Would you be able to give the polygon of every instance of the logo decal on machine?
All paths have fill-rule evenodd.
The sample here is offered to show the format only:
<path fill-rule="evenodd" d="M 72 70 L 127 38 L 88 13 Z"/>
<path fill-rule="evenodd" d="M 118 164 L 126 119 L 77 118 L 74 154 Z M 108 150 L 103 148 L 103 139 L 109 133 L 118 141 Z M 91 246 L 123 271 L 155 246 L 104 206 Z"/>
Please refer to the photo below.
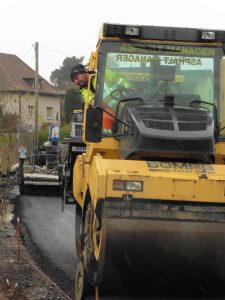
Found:
<path fill-rule="evenodd" d="M 149 171 L 169 171 L 181 173 L 202 172 L 204 172 L 208 174 L 212 174 L 216 172 L 215 171 L 213 165 L 199 164 L 179 162 L 165 162 L 151 161 L 147 161 L 147 166 L 148 164 Z"/>

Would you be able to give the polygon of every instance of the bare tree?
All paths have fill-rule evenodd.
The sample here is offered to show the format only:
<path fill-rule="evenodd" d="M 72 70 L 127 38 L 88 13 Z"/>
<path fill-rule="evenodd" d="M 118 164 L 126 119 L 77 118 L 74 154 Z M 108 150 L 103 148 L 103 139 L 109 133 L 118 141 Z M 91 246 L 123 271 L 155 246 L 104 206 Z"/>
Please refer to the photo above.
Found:
<path fill-rule="evenodd" d="M 7 93 L 1 90 L 0 95 L 0 152 L 2 173 L 4 174 L 6 173 L 8 169 L 10 164 L 13 164 L 17 162 L 17 149 L 16 144 L 17 146 L 16 133 L 16 127 L 18 119 L 18 115 L 15 112 L 11 111 L 5 111 L 5 107 L 7 103 Z"/>

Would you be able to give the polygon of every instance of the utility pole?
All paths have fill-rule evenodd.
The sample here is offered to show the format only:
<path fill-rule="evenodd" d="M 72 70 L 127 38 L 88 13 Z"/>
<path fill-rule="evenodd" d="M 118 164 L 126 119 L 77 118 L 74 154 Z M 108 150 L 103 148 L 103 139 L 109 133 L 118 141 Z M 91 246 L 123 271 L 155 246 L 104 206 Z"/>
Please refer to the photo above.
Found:
<path fill-rule="evenodd" d="M 23 94 L 20 90 L 19 92 L 19 104 L 18 102 L 19 106 L 19 125 L 22 125 L 22 103 L 21 98 Z"/>
<path fill-rule="evenodd" d="M 35 145 L 37 150 L 38 148 L 38 114 L 38 95 L 39 77 L 39 72 L 38 68 L 39 64 L 39 46 L 37 41 L 35 44 Z"/>

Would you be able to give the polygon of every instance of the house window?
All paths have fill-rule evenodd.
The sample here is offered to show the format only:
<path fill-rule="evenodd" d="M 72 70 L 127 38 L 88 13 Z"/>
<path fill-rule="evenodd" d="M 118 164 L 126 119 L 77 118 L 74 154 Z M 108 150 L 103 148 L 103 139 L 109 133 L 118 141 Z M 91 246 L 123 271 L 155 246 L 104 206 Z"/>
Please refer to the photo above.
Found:
<path fill-rule="evenodd" d="M 24 79 L 27 84 L 28 84 L 33 88 L 35 88 L 35 78 L 30 78 L 32 77 L 27 78 L 26 77 L 22 78 Z M 40 78 L 38 80 L 38 89 L 42 88 L 41 87 L 41 81 L 44 79 Z"/>
<path fill-rule="evenodd" d="M 47 107 L 47 119 L 53 119 L 53 108 L 51 107 Z"/>
<path fill-rule="evenodd" d="M 34 117 L 34 106 L 28 106 L 28 117 L 32 117 L 30 118 Z"/>
<path fill-rule="evenodd" d="M 41 80 L 38 80 L 38 89 L 42 88 L 41 87 Z M 35 88 L 35 80 L 33 80 L 32 83 L 32 88 Z"/>

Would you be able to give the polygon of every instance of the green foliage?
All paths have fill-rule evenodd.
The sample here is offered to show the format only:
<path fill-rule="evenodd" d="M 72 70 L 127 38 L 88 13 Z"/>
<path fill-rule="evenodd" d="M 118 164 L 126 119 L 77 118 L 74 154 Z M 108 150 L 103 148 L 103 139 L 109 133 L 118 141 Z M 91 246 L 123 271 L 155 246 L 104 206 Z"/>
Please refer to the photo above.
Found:
<path fill-rule="evenodd" d="M 82 65 L 84 57 L 83 56 L 78 58 L 74 56 L 73 57 L 69 57 L 65 58 L 63 62 L 61 67 L 52 71 L 50 78 L 51 83 L 56 87 L 60 89 L 65 90 L 72 85 L 71 81 L 70 80 L 70 71 L 72 67 L 76 65 L 81 63 Z"/>
<path fill-rule="evenodd" d="M 43 145 L 45 142 L 49 140 L 49 126 L 45 126 L 41 128 L 38 135 L 39 137 L 39 145 Z M 68 124 L 64 126 L 60 126 L 60 140 L 61 142 L 64 138 L 68 138 L 70 136 L 71 128 L 71 124 Z"/>
<path fill-rule="evenodd" d="M 0 131 L 4 132 L 13 133 L 11 132 L 16 132 L 16 127 L 18 119 L 18 116 L 16 114 L 8 113 L 3 114 L 1 106 L 0 107 Z"/>
<path fill-rule="evenodd" d="M 60 67 L 60 68 L 56 69 L 51 73 L 50 80 L 53 85 L 58 88 L 66 91 L 65 99 L 64 104 L 64 111 L 61 112 L 61 120 L 62 124 L 66 124 L 71 121 L 72 114 L 74 109 L 80 109 L 83 107 L 82 102 L 82 97 L 78 89 L 70 80 L 70 71 L 72 67 L 78 64 L 82 64 L 83 62 L 84 57 L 83 56 L 78 58 L 79 57 L 72 56 L 74 57 L 69 57 L 65 58 Z"/>
<path fill-rule="evenodd" d="M 72 123 L 68 124 L 64 126 L 63 125 L 60 129 L 60 138 L 61 142 L 64 138 L 69 138 L 70 136 L 71 128 L 71 124 Z"/>
<path fill-rule="evenodd" d="M 17 140 L 16 135 L 15 133 L 1 133 L 0 136 L 0 148 L 3 147 L 9 147 L 9 145 L 13 144 L 11 143 L 16 143 Z"/>
<path fill-rule="evenodd" d="M 74 87 L 69 89 L 68 89 L 65 95 L 64 109 L 65 115 L 65 119 L 66 123 L 70 122 L 72 117 L 73 111 L 75 109 L 82 109 L 83 105 L 82 100 L 82 96 L 79 91 L 76 87 Z"/>
<path fill-rule="evenodd" d="M 45 142 L 49 140 L 49 127 L 43 127 L 39 130 L 38 135 L 38 141 L 39 145 L 43 145 Z"/>

